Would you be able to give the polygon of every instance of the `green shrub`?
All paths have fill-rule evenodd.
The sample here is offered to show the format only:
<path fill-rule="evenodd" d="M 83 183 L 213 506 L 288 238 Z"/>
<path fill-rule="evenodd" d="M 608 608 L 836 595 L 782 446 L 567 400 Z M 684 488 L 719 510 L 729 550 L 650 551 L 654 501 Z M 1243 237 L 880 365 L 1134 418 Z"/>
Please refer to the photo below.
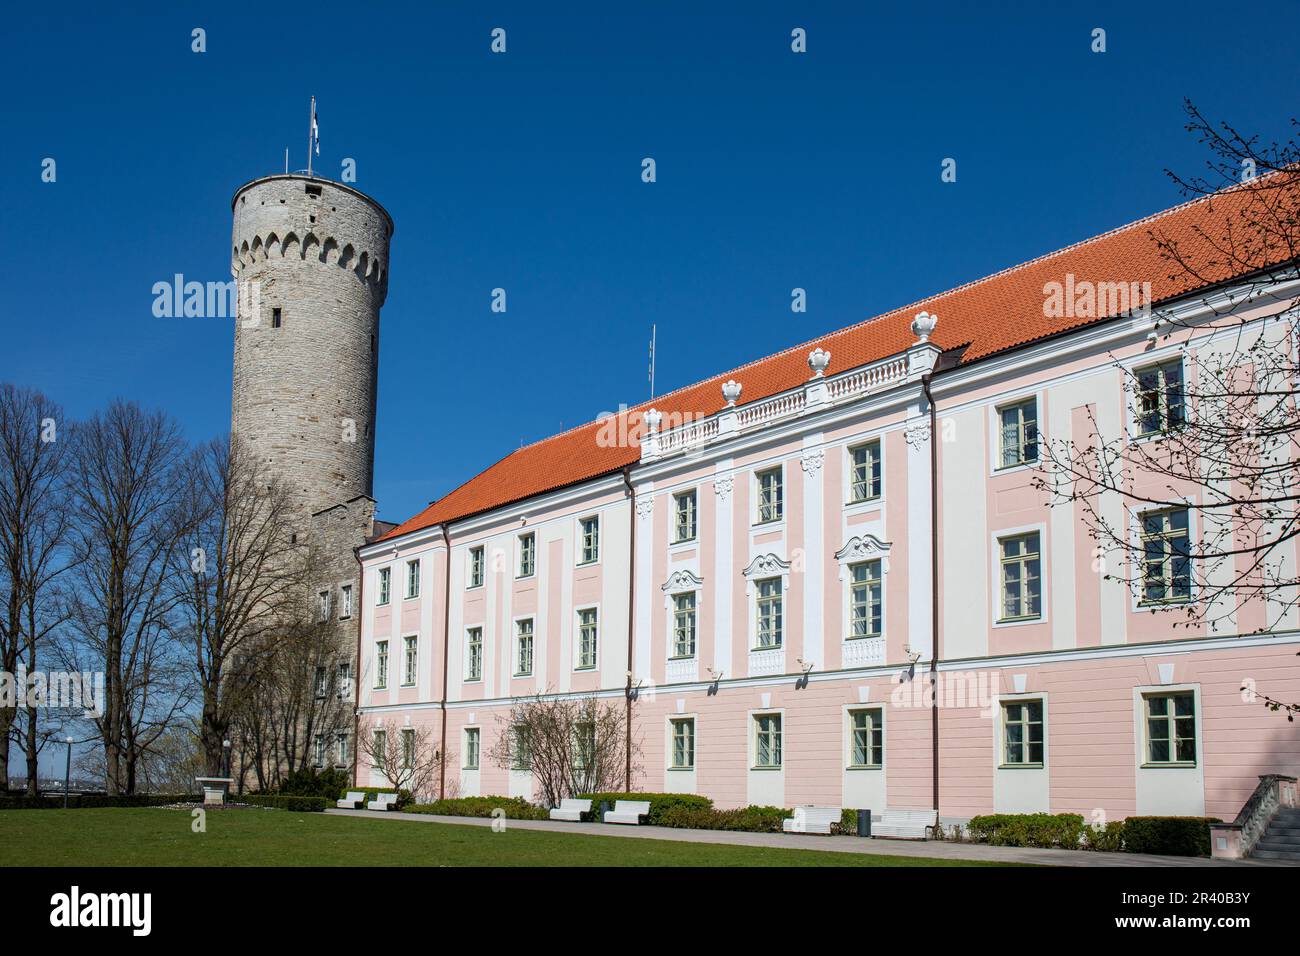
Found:
<path fill-rule="evenodd" d="M 666 808 L 660 815 L 657 823 L 662 826 L 685 829 L 703 829 L 754 832 L 782 832 L 782 822 L 791 815 L 791 811 L 776 807 L 754 806 L 732 809 L 719 809 L 709 806 L 680 804 Z"/>
<path fill-rule="evenodd" d="M 1216 818 L 1168 816 L 1135 816 L 1126 818 L 1124 822 L 1124 839 L 1126 852 L 1182 856 L 1209 856 L 1211 852 L 1210 824 L 1222 822 Z"/>
<path fill-rule="evenodd" d="M 271 794 L 248 794 L 231 798 L 232 802 L 297 812 L 322 812 L 334 803 L 326 797 Z"/>
<path fill-rule="evenodd" d="M 973 840 L 1001 846 L 1038 847 L 1077 849 L 1084 831 L 1084 821 L 1082 815 L 1065 813 L 1059 814 L 1036 813 L 1032 814 L 994 814 L 973 817 L 966 826 Z"/>
<path fill-rule="evenodd" d="M 777 807 L 752 805 L 742 808 L 719 811 L 718 829 L 739 831 L 780 833 L 785 819 L 794 815 L 791 810 Z"/>
<path fill-rule="evenodd" d="M 280 795 L 313 796 L 336 800 L 342 798 L 342 792 L 348 789 L 349 775 L 344 771 L 334 768 L 320 770 L 310 767 L 296 769 L 288 775 L 275 792 Z"/>
<path fill-rule="evenodd" d="M 633 801 L 649 801 L 650 807 L 648 822 L 652 825 L 670 825 L 662 823 L 663 815 L 671 809 L 680 807 L 693 808 L 699 810 L 712 810 L 713 801 L 707 797 L 691 794 L 635 793 L 597 793 L 581 795 L 580 799 L 591 799 L 592 809 L 589 816 L 584 814 L 584 819 L 598 820 L 601 801 L 607 802 L 611 810 L 618 800 Z"/>
<path fill-rule="evenodd" d="M 844 808 L 841 813 L 841 820 L 836 824 L 832 824 L 831 830 L 832 834 L 844 835 L 856 835 L 857 831 L 857 815 L 859 811 L 856 809 Z"/>
<path fill-rule="evenodd" d="M 81 794 L 73 793 L 68 796 L 68 809 L 149 807 L 188 802 L 202 802 L 202 794 L 138 794 L 109 796 L 105 794 Z M 31 797 L 24 794 L 13 794 L 0 797 L 0 810 L 15 809 L 62 809 L 64 799 L 62 794 L 46 794 L 36 797 Z"/>
<path fill-rule="evenodd" d="M 417 804 L 407 808 L 407 812 L 449 816 L 492 817 L 494 810 L 503 810 L 507 819 L 530 820 L 544 820 L 550 817 L 546 809 L 532 804 L 520 797 L 481 796 L 439 800 L 424 804 Z"/>
<path fill-rule="evenodd" d="M 1125 835 L 1125 820 L 1116 820 L 1107 822 L 1104 826 L 1088 826 L 1084 828 L 1083 836 L 1084 840 L 1083 845 L 1084 849 L 1103 852 L 1120 852 L 1124 849 Z"/>

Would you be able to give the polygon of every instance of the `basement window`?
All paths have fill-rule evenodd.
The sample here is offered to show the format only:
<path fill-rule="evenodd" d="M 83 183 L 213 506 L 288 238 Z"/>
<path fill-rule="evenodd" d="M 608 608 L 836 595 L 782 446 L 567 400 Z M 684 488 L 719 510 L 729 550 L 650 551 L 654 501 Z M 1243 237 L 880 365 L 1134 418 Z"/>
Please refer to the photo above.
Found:
<path fill-rule="evenodd" d="M 282 309 L 277 307 L 272 309 L 272 328 L 277 329 L 281 328 L 282 324 Z"/>

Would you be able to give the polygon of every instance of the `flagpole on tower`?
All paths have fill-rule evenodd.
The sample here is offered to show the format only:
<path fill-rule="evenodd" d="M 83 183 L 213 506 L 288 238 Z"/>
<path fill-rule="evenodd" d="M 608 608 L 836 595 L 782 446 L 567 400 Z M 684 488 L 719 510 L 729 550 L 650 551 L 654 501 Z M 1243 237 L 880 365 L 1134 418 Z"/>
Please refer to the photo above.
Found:
<path fill-rule="evenodd" d="M 316 120 L 316 112 L 314 94 L 311 99 L 309 118 L 309 139 L 308 156 L 307 173 L 309 177 L 312 175 L 312 150 L 315 138 Z"/>

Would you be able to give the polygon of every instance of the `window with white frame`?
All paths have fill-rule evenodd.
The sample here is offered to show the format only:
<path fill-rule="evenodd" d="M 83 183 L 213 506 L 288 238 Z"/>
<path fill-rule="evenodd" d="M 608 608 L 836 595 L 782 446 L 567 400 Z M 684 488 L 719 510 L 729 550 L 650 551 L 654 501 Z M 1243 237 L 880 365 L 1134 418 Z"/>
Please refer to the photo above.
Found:
<path fill-rule="evenodd" d="M 477 681 L 482 679 L 483 661 L 482 627 L 472 627 L 467 630 L 466 663 L 465 673 L 467 681 Z"/>
<path fill-rule="evenodd" d="M 864 708 L 849 711 L 850 743 L 849 765 L 851 769 L 878 769 L 883 766 L 884 742 L 884 708 Z"/>
<path fill-rule="evenodd" d="M 782 767 L 782 716 L 778 714 L 760 714 L 753 717 L 754 739 L 754 767 L 764 769 L 773 769 Z"/>
<path fill-rule="evenodd" d="M 418 597 L 420 586 L 420 559 L 414 559 L 406 563 L 407 580 L 405 598 L 410 599 Z"/>
<path fill-rule="evenodd" d="M 881 637 L 883 626 L 882 579 L 882 563 L 879 559 L 850 565 L 850 639 L 876 638 Z"/>
<path fill-rule="evenodd" d="M 1196 761 L 1196 717 L 1194 692 L 1188 691 L 1147 694 L 1143 698 L 1146 740 L 1146 764 L 1160 766 L 1194 766 Z"/>
<path fill-rule="evenodd" d="M 387 752 L 387 739 L 386 730 L 378 729 L 373 732 L 372 743 L 372 761 L 373 765 L 377 770 L 380 766 L 379 761 L 384 760 Z"/>
<path fill-rule="evenodd" d="M 1136 428 L 1139 438 L 1168 432 L 1182 425 L 1185 421 L 1184 390 L 1181 358 L 1176 358 L 1136 370 L 1134 374 L 1136 381 Z"/>
<path fill-rule="evenodd" d="M 315 767 L 320 768 L 324 766 L 326 758 L 326 739 L 324 734 L 317 734 L 314 738 L 313 755 Z"/>
<path fill-rule="evenodd" d="M 574 725 L 573 736 L 573 767 L 584 775 L 589 774 L 594 767 L 595 763 L 596 732 L 595 723 L 590 721 L 580 721 Z"/>
<path fill-rule="evenodd" d="M 671 758 L 670 768 L 676 770 L 690 770 L 695 768 L 695 720 L 691 718 L 670 718 Z"/>
<path fill-rule="evenodd" d="M 385 689 L 387 685 L 388 663 L 388 640 L 376 642 L 375 671 L 375 689 Z"/>
<path fill-rule="evenodd" d="M 1001 705 L 1003 724 L 1003 744 L 1002 765 L 1008 767 L 1042 767 L 1044 763 L 1044 740 L 1043 701 L 1039 699 L 1002 701 Z"/>
<path fill-rule="evenodd" d="M 478 770 L 480 765 L 480 728 L 466 728 L 464 732 L 464 759 L 463 768 L 469 770 Z"/>
<path fill-rule="evenodd" d="M 331 602 L 330 590 L 321 590 L 318 595 L 318 622 L 326 622 L 330 620 Z"/>
<path fill-rule="evenodd" d="M 413 769 L 416 758 L 416 749 L 415 730 L 411 728 L 402 728 L 401 733 L 401 769 Z"/>
<path fill-rule="evenodd" d="M 529 728 L 524 725 L 517 725 L 511 729 L 511 738 L 510 757 L 511 769 L 518 771 L 530 771 L 532 753 Z"/>
<path fill-rule="evenodd" d="M 781 648 L 783 640 L 783 604 L 782 579 L 778 577 L 760 580 L 755 583 L 756 599 L 756 649 Z"/>
<path fill-rule="evenodd" d="M 757 487 L 757 506 L 756 523 L 760 524 L 778 521 L 783 517 L 783 490 L 782 469 L 778 467 L 760 472 L 756 475 Z"/>
<path fill-rule="evenodd" d="M 599 558 L 599 516 L 590 516 L 580 519 L 580 564 L 586 564 L 595 563 Z"/>
<path fill-rule="evenodd" d="M 483 546 L 479 546 L 470 549 L 469 556 L 470 563 L 468 588 L 476 588 L 482 586 L 484 582 L 485 564 L 485 555 Z"/>
<path fill-rule="evenodd" d="M 319 700 L 324 699 L 327 695 L 327 669 L 323 666 L 315 667 L 314 684 L 315 697 Z"/>
<path fill-rule="evenodd" d="M 1038 461 L 1038 419 L 1036 398 L 1030 398 L 997 408 L 1000 443 L 999 458 L 999 468 L 1009 468 Z"/>
<path fill-rule="evenodd" d="M 416 683 L 418 658 L 418 641 L 416 636 L 406 636 L 404 640 L 403 679 L 403 686 L 412 686 Z"/>
<path fill-rule="evenodd" d="M 1001 596 L 999 621 L 1006 622 L 1034 620 L 1041 617 L 1041 574 L 1040 537 L 1038 532 L 999 538 Z"/>
<path fill-rule="evenodd" d="M 516 624 L 516 656 L 515 677 L 521 677 L 533 675 L 534 659 L 534 622 L 532 618 L 519 620 Z"/>
<path fill-rule="evenodd" d="M 674 495 L 674 543 L 693 541 L 697 536 L 697 491 L 692 490 Z"/>
<path fill-rule="evenodd" d="M 343 585 L 341 588 L 340 613 L 340 619 L 346 619 L 351 617 L 352 613 L 352 585 Z"/>
<path fill-rule="evenodd" d="M 340 767 L 345 767 L 349 765 L 351 760 L 349 735 L 345 732 L 341 732 L 336 735 L 336 765 Z"/>
<path fill-rule="evenodd" d="M 519 536 L 518 541 L 519 556 L 518 577 L 524 577 L 532 576 L 535 572 L 535 533 L 529 533 Z"/>
<path fill-rule="evenodd" d="M 673 595 L 673 657 L 678 659 L 693 658 L 696 653 L 696 593 L 691 591 Z"/>
<path fill-rule="evenodd" d="M 867 502 L 879 498 L 882 492 L 882 467 L 881 444 L 879 439 L 850 448 L 850 486 L 849 503 Z"/>
<path fill-rule="evenodd" d="M 379 569 L 378 577 L 378 586 L 377 605 L 381 606 L 389 604 L 391 593 L 391 568 L 386 567 Z"/>
<path fill-rule="evenodd" d="M 598 613 L 596 608 L 587 608 L 579 611 L 578 660 L 575 669 L 590 669 L 595 668 L 597 660 L 598 636 Z"/>
<path fill-rule="evenodd" d="M 1188 601 L 1191 596 L 1191 569 L 1189 523 L 1189 510 L 1184 507 L 1144 512 L 1139 516 L 1141 544 L 1143 555 L 1143 581 L 1142 602 L 1152 604 Z"/>
<path fill-rule="evenodd" d="M 337 691 L 340 698 L 346 699 L 350 699 L 352 694 L 351 671 L 351 662 L 343 662 L 338 664 L 337 669 L 337 674 L 338 682 Z"/>

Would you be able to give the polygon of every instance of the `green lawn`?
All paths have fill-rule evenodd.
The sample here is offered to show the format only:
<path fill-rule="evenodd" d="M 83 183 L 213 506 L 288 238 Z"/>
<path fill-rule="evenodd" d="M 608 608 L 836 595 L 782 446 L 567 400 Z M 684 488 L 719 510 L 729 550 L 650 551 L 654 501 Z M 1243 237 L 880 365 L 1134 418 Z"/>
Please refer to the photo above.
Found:
<path fill-rule="evenodd" d="M 501 834 L 484 827 L 397 820 L 382 820 L 274 810 L 219 811 L 207 813 L 207 832 L 193 834 L 189 811 L 154 808 L 127 809 L 33 810 L 0 810 L 0 866 L 119 865 L 187 866 L 400 865 L 438 866 L 874 866 L 989 865 L 965 861 L 940 861 L 909 857 L 703 844 L 508 828 Z"/>

